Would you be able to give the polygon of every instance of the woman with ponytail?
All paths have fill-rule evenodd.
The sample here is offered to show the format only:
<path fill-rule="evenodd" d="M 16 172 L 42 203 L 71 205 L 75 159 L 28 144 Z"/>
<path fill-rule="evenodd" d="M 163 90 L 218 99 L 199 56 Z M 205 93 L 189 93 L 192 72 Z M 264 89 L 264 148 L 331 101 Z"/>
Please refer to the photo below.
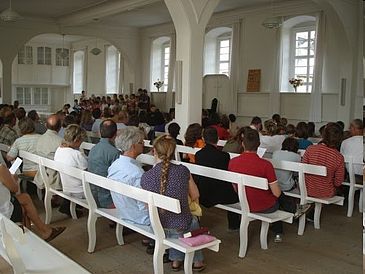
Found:
<path fill-rule="evenodd" d="M 143 174 L 141 181 L 141 187 L 147 190 L 180 200 L 181 210 L 181 214 L 176 214 L 165 210 L 159 212 L 161 222 L 167 238 L 178 238 L 187 232 L 199 228 L 199 224 L 197 218 L 192 215 L 189 208 L 188 195 L 192 201 L 198 202 L 199 192 L 197 187 L 188 169 L 184 166 L 170 163 L 174 156 L 174 152 L 176 147 L 176 143 L 174 139 L 167 135 L 163 135 L 154 140 L 154 153 L 157 163 L 153 168 Z M 172 271 L 178 271 L 182 268 L 184 257 L 184 253 L 170 248 L 169 254 L 169 258 L 172 262 Z M 196 251 L 194 257 L 193 271 L 202 271 L 205 267 L 203 260 L 203 255 L 201 251 Z"/>

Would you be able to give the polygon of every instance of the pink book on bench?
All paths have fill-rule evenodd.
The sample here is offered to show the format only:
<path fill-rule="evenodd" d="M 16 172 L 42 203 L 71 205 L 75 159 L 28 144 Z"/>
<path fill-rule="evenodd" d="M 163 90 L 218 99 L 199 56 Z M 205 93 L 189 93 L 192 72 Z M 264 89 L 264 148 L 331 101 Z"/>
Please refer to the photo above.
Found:
<path fill-rule="evenodd" d="M 179 238 L 182 242 L 189 246 L 193 247 L 205 244 L 213 241 L 217 239 L 213 236 L 205 234 L 202 234 L 194 237 L 184 238 Z"/>

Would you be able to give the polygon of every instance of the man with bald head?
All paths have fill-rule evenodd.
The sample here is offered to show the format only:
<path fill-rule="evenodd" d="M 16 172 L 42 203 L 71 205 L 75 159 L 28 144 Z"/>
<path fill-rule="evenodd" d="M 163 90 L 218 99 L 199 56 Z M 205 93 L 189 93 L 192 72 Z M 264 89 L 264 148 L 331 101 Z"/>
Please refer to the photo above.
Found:
<path fill-rule="evenodd" d="M 103 121 L 100 125 L 100 135 L 101 137 L 99 143 L 94 146 L 90 151 L 88 157 L 88 171 L 106 177 L 108 174 L 108 169 L 115 160 L 119 158 L 121 152 L 115 147 L 114 142 L 117 132 L 117 125 L 112 119 L 108 119 Z M 112 198 L 109 190 L 104 189 L 94 185 L 91 185 L 91 190 L 96 202 L 98 207 L 109 208 L 114 207 Z"/>
<path fill-rule="evenodd" d="M 54 158 L 55 152 L 62 142 L 62 138 L 57 134 L 61 128 L 61 121 L 58 115 L 52 114 L 47 118 L 46 125 L 47 129 L 45 133 L 39 137 L 36 149 L 36 154 L 40 156 L 48 158 L 53 160 Z M 47 170 L 47 172 L 50 177 L 50 183 L 55 185 L 57 188 L 61 188 L 59 177 L 57 173 L 52 170 Z M 43 181 L 40 176 L 39 171 L 35 177 L 34 181 L 41 187 L 43 187 Z"/>

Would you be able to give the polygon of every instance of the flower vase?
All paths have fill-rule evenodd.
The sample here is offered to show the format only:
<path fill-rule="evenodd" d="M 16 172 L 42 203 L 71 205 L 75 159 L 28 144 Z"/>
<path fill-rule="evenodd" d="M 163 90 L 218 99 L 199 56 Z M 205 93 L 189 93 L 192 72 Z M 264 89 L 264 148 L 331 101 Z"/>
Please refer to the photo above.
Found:
<path fill-rule="evenodd" d="M 157 89 L 158 93 L 160 89 L 158 86 Z"/>
<path fill-rule="evenodd" d="M 298 87 L 294 86 L 294 91 L 297 92 L 297 88 Z"/>

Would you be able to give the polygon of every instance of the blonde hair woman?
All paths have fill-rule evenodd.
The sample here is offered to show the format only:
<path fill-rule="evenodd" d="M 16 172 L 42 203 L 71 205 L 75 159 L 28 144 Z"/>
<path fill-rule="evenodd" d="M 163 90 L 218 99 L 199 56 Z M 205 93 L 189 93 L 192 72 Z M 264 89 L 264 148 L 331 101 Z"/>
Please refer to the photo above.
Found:
<path fill-rule="evenodd" d="M 85 170 L 87 169 L 88 164 L 86 156 L 82 154 L 79 150 L 79 148 L 86 136 L 86 131 L 76 124 L 71 124 L 65 129 L 64 138 L 60 147 L 58 147 L 55 153 L 54 160 L 63 164 Z M 66 174 L 60 173 L 63 191 L 75 197 L 80 198 L 84 198 L 83 188 L 82 183 L 80 180 Z"/>
<path fill-rule="evenodd" d="M 194 201 L 198 202 L 199 192 L 197 187 L 193 180 L 189 170 L 184 166 L 171 163 L 174 153 L 176 147 L 176 143 L 174 139 L 167 135 L 163 135 L 155 139 L 153 147 L 154 149 L 154 156 L 156 157 L 157 163 L 153 168 L 143 174 L 141 181 L 142 188 L 160 194 L 180 200 L 181 209 L 181 213 L 177 214 L 167 211 L 160 211 L 160 218 L 167 238 L 179 238 L 186 232 L 199 228 L 199 224 L 197 218 L 192 216 L 189 207 L 188 196 Z M 184 253 L 170 248 L 169 258 L 172 262 L 172 271 L 179 271 L 182 267 L 182 263 L 184 259 Z M 193 271 L 202 271 L 205 267 L 203 260 L 203 255 L 201 251 L 196 251 L 194 257 Z"/>

